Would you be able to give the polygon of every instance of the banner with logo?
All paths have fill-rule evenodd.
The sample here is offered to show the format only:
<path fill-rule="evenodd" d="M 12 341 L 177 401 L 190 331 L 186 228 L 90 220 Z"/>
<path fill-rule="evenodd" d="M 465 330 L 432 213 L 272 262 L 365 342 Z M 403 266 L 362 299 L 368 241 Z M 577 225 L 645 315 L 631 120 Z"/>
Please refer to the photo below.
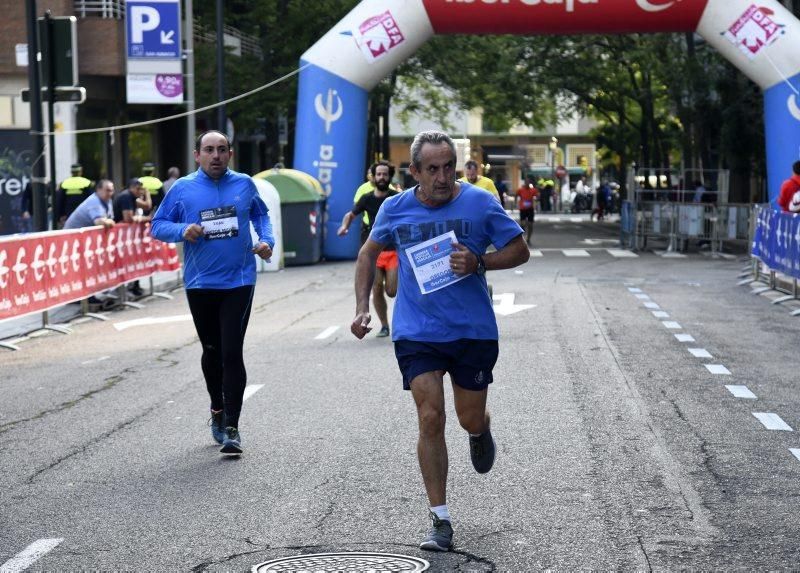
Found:
<path fill-rule="evenodd" d="M 752 255 L 758 258 L 772 269 L 781 272 L 794 278 L 800 279 L 800 215 L 790 214 L 771 209 L 762 209 L 757 217 L 752 250 Z"/>
<path fill-rule="evenodd" d="M 166 244 L 152 238 L 149 233 L 149 224 L 120 224 L 108 230 L 92 227 L 78 230 L 31 234 L 0 239 L 0 320 L 45 310 L 60 305 L 79 300 L 138 278 L 143 278 L 160 271 L 179 270 L 180 264 L 175 245 Z"/>
<path fill-rule="evenodd" d="M 19 130 L 0 130 L 0 235 L 32 231 L 33 219 L 24 214 L 24 201 L 25 187 L 30 183 L 32 155 L 32 139 L 27 131 Z M 27 209 L 33 209 L 28 204 Z M 29 210 L 28 214 L 33 215 Z"/>

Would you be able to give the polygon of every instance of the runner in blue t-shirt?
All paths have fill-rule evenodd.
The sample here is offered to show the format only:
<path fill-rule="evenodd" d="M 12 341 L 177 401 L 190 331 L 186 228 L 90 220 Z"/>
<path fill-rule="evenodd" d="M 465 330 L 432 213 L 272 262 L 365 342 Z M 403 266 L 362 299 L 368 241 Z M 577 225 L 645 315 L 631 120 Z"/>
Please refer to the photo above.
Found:
<path fill-rule="evenodd" d="M 419 547 L 443 552 L 452 548 L 452 529 L 445 497 L 448 461 L 444 435 L 445 416 L 443 377 L 448 372 L 453 386 L 455 408 L 461 425 L 469 434 L 472 464 L 480 474 L 490 471 L 496 454 L 485 400 L 498 354 L 498 332 L 484 271 L 511 268 L 527 262 L 530 254 L 518 224 L 510 218 L 492 195 L 469 184 L 455 181 L 456 152 L 452 140 L 444 133 L 431 131 L 418 134 L 411 146 L 411 173 L 419 185 L 406 192 L 386 200 L 380 208 L 370 236 L 358 254 L 355 280 L 357 307 L 350 331 L 360 339 L 370 331 L 369 296 L 375 274 L 375 261 L 386 244 L 395 245 L 400 263 L 399 289 L 393 317 L 393 340 L 405 390 L 410 390 L 416 403 L 419 421 L 418 458 L 430 505 L 433 527 Z M 496 252 L 485 254 L 489 244 L 496 246 Z"/>

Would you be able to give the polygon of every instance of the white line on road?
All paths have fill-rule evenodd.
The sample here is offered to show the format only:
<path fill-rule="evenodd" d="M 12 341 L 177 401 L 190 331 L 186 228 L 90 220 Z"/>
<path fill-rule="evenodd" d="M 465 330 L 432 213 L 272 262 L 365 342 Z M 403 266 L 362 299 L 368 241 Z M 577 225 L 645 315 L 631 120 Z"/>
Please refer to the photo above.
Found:
<path fill-rule="evenodd" d="M 750 399 L 757 399 L 757 396 L 744 385 L 727 385 L 725 386 L 732 395 L 737 398 Z"/>
<path fill-rule="evenodd" d="M 40 539 L 30 544 L 22 551 L 0 566 L 0 572 L 5 573 L 14 573 L 23 571 L 29 567 L 61 543 L 64 538 L 55 538 L 51 539 Z"/>
<path fill-rule="evenodd" d="M 653 316 L 657 318 L 669 318 L 669 314 L 664 311 L 658 310 L 656 311 L 652 311 Z"/>
<path fill-rule="evenodd" d="M 542 251 L 538 249 L 533 249 L 535 250 L 530 250 L 530 256 L 536 258 L 542 257 L 544 256 Z"/>
<path fill-rule="evenodd" d="M 641 293 L 643 292 L 642 289 L 634 287 L 630 287 L 629 286 L 628 291 L 635 294 L 636 293 Z"/>
<path fill-rule="evenodd" d="M 704 364 L 705 368 L 712 374 L 719 375 L 731 375 L 731 372 L 723 365 L 713 364 L 715 365 Z"/>
<path fill-rule="evenodd" d="M 562 249 L 564 256 L 569 257 L 590 257 L 589 252 L 583 249 Z"/>
<path fill-rule="evenodd" d="M 645 308 L 652 309 L 660 309 L 660 306 L 656 303 L 651 301 L 647 301 L 643 303 Z"/>
<path fill-rule="evenodd" d="M 608 253 L 617 258 L 638 258 L 639 255 L 633 252 L 627 250 L 619 249 L 607 249 Z"/>
<path fill-rule="evenodd" d="M 102 357 L 81 362 L 82 365 L 86 365 L 95 362 L 100 362 L 106 360 L 110 358 L 110 356 L 100 356 Z"/>
<path fill-rule="evenodd" d="M 243 397 L 243 401 L 245 401 L 253 395 L 262 388 L 265 386 L 262 384 L 254 384 L 250 385 L 247 385 L 244 392 Z"/>
<path fill-rule="evenodd" d="M 688 334 L 674 334 L 675 338 L 680 342 L 695 342 L 695 338 L 692 335 Z"/>
<path fill-rule="evenodd" d="M 663 324 L 665 328 L 670 329 L 677 330 L 682 329 L 681 325 L 677 322 L 673 321 L 662 321 L 662 325 Z"/>
<path fill-rule="evenodd" d="M 789 448 L 790 452 L 799 460 L 800 460 L 800 449 L 798 448 Z"/>
<path fill-rule="evenodd" d="M 646 294 L 642 293 L 641 294 L 637 294 L 635 295 L 637 299 L 642 300 L 650 300 L 650 296 Z"/>
<path fill-rule="evenodd" d="M 115 323 L 114 326 L 116 330 L 121 331 L 134 327 L 177 322 L 189 321 L 193 320 L 191 314 L 184 314 L 186 315 L 181 315 L 161 317 L 148 317 Z"/>
<path fill-rule="evenodd" d="M 714 358 L 706 349 L 700 348 L 689 348 L 688 350 L 694 357 L 699 358 Z"/>
<path fill-rule="evenodd" d="M 315 337 L 315 340 L 320 340 L 325 339 L 329 337 L 339 329 L 339 328 L 338 324 L 337 326 L 331 326 L 326 329 Z"/>
<path fill-rule="evenodd" d="M 757 418 L 764 426 L 767 430 L 784 431 L 792 432 L 793 430 L 789 425 L 784 422 L 778 414 L 772 413 L 760 413 L 752 412 L 753 416 Z"/>

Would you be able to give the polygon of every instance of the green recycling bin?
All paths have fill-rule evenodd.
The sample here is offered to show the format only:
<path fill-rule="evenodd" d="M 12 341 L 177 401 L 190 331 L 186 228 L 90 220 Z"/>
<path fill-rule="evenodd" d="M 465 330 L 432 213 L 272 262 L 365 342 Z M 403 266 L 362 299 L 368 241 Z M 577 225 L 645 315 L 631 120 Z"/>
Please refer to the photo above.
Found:
<path fill-rule="evenodd" d="M 323 245 L 323 220 L 325 196 L 319 183 L 310 175 L 290 169 L 271 169 L 252 176 L 270 182 L 276 189 L 280 197 L 285 267 L 314 264 L 321 260 Z"/>

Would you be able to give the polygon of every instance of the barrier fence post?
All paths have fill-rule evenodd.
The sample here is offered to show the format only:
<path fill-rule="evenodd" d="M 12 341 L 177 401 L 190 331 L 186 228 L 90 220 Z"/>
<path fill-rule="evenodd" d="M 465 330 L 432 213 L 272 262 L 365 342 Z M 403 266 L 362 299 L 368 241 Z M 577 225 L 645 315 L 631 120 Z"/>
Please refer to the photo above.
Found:
<path fill-rule="evenodd" d="M 81 315 L 91 318 L 103 321 L 107 321 L 110 319 L 102 314 L 94 313 L 89 311 L 89 304 L 88 299 L 82 299 L 80 303 L 81 309 Z"/>
<path fill-rule="evenodd" d="M 65 334 L 69 334 L 73 331 L 71 329 L 65 326 L 61 325 L 54 325 L 50 324 L 49 319 L 49 310 L 42 311 L 42 329 L 58 332 Z"/>

